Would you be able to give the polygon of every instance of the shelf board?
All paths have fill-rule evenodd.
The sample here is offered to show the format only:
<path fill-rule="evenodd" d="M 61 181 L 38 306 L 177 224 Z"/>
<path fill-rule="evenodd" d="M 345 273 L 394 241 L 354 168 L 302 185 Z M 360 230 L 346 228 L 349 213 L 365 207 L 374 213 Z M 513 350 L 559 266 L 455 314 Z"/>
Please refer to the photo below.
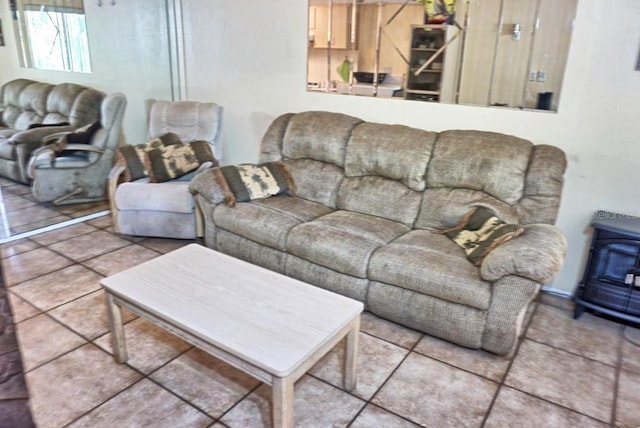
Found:
<path fill-rule="evenodd" d="M 430 95 L 439 95 L 440 93 L 440 91 L 430 91 L 426 90 L 410 89 L 408 88 L 404 91 L 407 93 L 417 94 Z"/>

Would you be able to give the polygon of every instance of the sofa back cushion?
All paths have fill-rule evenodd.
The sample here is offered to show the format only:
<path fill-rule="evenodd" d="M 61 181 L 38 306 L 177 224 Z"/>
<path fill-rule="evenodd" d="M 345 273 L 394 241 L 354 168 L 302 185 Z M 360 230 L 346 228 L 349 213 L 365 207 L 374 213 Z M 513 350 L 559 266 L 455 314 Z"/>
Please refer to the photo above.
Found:
<path fill-rule="evenodd" d="M 414 191 L 423 191 L 426 187 L 426 179 L 425 172 L 429 163 L 435 142 L 438 134 L 436 133 L 400 125 L 389 125 L 374 123 L 363 123 L 355 127 L 346 149 L 345 172 L 346 177 L 378 176 L 398 181 Z"/>
<path fill-rule="evenodd" d="M 285 162 L 296 183 L 298 196 L 335 208 L 349 210 L 391 219 L 416 228 L 445 229 L 453 227 L 473 206 L 486 206 L 509 224 L 554 223 L 558 212 L 566 161 L 564 153 L 554 146 L 534 145 L 527 140 L 504 134 L 471 130 L 455 130 L 438 133 L 403 126 L 364 122 L 354 117 L 328 112 L 306 112 L 279 116 L 271 125 L 262 140 L 261 162 L 281 160 Z"/>
<path fill-rule="evenodd" d="M 524 224 L 541 222 L 554 223 L 557 213 L 565 163 L 564 154 L 558 149 L 550 151 L 523 139 L 508 135 L 482 131 L 455 130 L 440 133 L 427 172 L 427 186 L 415 227 L 446 229 L 454 226 L 473 206 L 483 206 L 490 209 L 507 222 Z"/>
<path fill-rule="evenodd" d="M 54 86 L 47 98 L 46 111 L 44 119 L 45 123 L 52 123 L 64 121 L 70 122 L 73 126 L 78 127 L 93 123 L 99 120 L 101 116 L 101 104 L 105 94 L 97 90 L 70 83 L 63 83 Z"/>
<path fill-rule="evenodd" d="M 305 199 L 316 202 L 335 209 L 337 206 L 337 201 L 340 184 L 344 178 L 343 169 L 332 164 L 309 159 L 299 159 L 297 160 L 289 159 L 283 161 L 296 186 L 296 195 Z"/>
<path fill-rule="evenodd" d="M 63 122 L 68 122 L 77 127 L 90 124 L 100 119 L 100 113 L 101 103 L 105 94 L 99 91 L 70 83 L 55 85 L 24 79 L 17 79 L 3 85 L 0 97 L 0 103 L 3 107 L 2 118 L 3 126 L 21 131 L 28 129 L 31 124 L 53 124 Z"/>
<path fill-rule="evenodd" d="M 342 114 L 323 112 L 303 112 L 291 117 L 283 139 L 282 153 L 285 158 L 296 159 L 311 159 L 335 165 L 344 168 L 345 154 L 347 143 L 350 139 L 353 128 L 363 120 Z"/>
<path fill-rule="evenodd" d="M 6 127 L 22 131 L 27 129 L 33 123 L 42 123 L 44 117 L 46 113 L 46 102 L 53 85 L 33 81 L 25 79 L 18 79 L 4 85 L 0 102 L 3 107 L 2 118 L 2 122 Z"/>
<path fill-rule="evenodd" d="M 367 176 L 363 177 L 344 178 L 340 186 L 337 204 L 338 209 L 358 212 L 388 219 L 413 227 L 417 215 L 420 208 L 422 193 L 409 189 L 399 181 L 377 176 Z"/>

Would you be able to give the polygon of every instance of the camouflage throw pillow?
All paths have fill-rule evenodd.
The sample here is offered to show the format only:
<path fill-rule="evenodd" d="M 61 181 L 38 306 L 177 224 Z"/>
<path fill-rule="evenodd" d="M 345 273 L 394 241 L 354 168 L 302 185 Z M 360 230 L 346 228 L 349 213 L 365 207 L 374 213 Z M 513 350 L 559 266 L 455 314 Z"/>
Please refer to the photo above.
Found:
<path fill-rule="evenodd" d="M 476 207 L 465 215 L 459 224 L 455 227 L 441 232 L 451 239 L 457 244 L 464 249 L 468 259 L 475 265 L 479 266 L 486 255 L 496 247 L 505 242 L 520 235 L 524 230 L 521 226 L 514 224 L 508 224 L 499 218 L 491 211 L 483 207 Z"/>
<path fill-rule="evenodd" d="M 172 180 L 195 170 L 202 164 L 206 162 L 211 162 L 217 166 L 217 161 L 212 154 L 211 147 L 206 141 L 196 141 L 186 144 L 179 144 L 167 146 L 150 150 L 146 154 L 146 160 L 145 164 L 149 173 L 150 181 L 158 183 Z"/>
<path fill-rule="evenodd" d="M 255 199 L 264 198 L 287 192 L 293 196 L 295 193 L 295 184 L 291 176 L 282 162 L 268 162 L 263 164 L 245 164 L 234 166 L 226 166 L 215 168 L 214 172 L 217 181 L 224 191 L 225 195 L 226 205 L 233 206 L 238 202 L 243 202 Z"/>
<path fill-rule="evenodd" d="M 116 153 L 116 163 L 125 166 L 125 181 L 133 181 L 149 176 L 145 166 L 147 152 L 151 150 L 157 149 L 176 144 L 181 144 L 179 137 L 175 134 L 171 133 L 167 133 L 162 136 L 138 145 L 124 145 L 119 147 Z"/>

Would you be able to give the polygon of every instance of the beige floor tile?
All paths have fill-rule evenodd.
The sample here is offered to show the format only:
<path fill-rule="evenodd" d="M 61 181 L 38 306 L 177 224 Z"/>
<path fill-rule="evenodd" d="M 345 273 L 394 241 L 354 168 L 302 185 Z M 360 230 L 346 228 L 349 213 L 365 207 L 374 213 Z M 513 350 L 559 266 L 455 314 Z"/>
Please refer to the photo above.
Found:
<path fill-rule="evenodd" d="M 86 223 L 99 229 L 105 229 L 112 226 L 113 223 L 111 215 L 105 215 L 107 216 L 103 216 L 90 220 L 86 221 Z"/>
<path fill-rule="evenodd" d="M 24 370 L 28 371 L 65 353 L 85 343 L 84 339 L 64 327 L 44 314 L 42 314 L 16 324 L 17 335 L 20 345 L 23 361 Z"/>
<path fill-rule="evenodd" d="M 495 428 L 512 427 L 527 428 L 552 427 L 607 428 L 608 424 L 578 413 L 510 388 L 505 387 L 501 389 L 491 412 L 484 426 L 486 428 Z"/>
<path fill-rule="evenodd" d="M 138 243 L 143 246 L 151 249 L 163 254 L 176 250 L 185 246 L 192 243 L 196 243 L 196 240 L 165 239 L 166 238 L 146 238 Z"/>
<path fill-rule="evenodd" d="M 152 427 L 156 428 L 167 427 L 207 427 L 214 421 L 209 417 L 149 380 L 143 379 L 68 426 L 78 428 L 82 427 L 91 428 L 135 427 Z"/>
<path fill-rule="evenodd" d="M 128 354 L 128 364 L 146 374 L 150 373 L 178 356 L 188 350 L 191 346 L 183 340 L 161 328 L 141 318 L 138 318 L 125 325 L 125 337 Z M 95 340 L 95 343 L 110 353 L 112 353 L 111 339 L 111 332 Z"/>
<path fill-rule="evenodd" d="M 74 225 L 69 226 L 58 229 L 52 231 L 34 235 L 31 239 L 42 245 L 46 246 L 55 243 L 77 237 L 78 236 L 93 232 L 94 232 L 98 229 L 85 223 L 79 223 Z"/>
<path fill-rule="evenodd" d="M 219 417 L 253 389 L 259 385 L 260 381 L 196 348 L 194 348 L 174 360 L 151 375 L 153 379 L 186 400 L 215 418 Z"/>
<path fill-rule="evenodd" d="M 360 346 L 357 364 L 357 384 L 353 394 L 367 400 L 371 398 L 401 362 L 409 352 L 407 349 L 396 346 L 390 343 L 360 332 Z M 339 388 L 343 388 L 343 377 L 345 345 L 344 339 L 330 352 L 317 363 L 309 372 L 315 376 Z"/>
<path fill-rule="evenodd" d="M 9 299 L 12 309 L 13 321 L 17 323 L 37 315 L 42 312 L 29 303 L 25 301 L 10 291 L 8 292 Z"/>
<path fill-rule="evenodd" d="M 372 402 L 392 412 L 400 415 L 416 423 L 431 427 L 442 427 L 446 426 L 457 427 L 465 426 L 476 427 L 480 426 L 497 390 L 498 384 L 475 375 L 455 368 L 427 357 L 412 352 L 373 399 Z"/>
<path fill-rule="evenodd" d="M 60 217 L 60 213 L 55 210 L 49 208 L 42 205 L 35 205 L 11 211 L 7 213 L 7 218 L 11 226 L 12 230 L 18 230 L 22 226 L 34 223 L 45 222 L 52 218 Z"/>
<path fill-rule="evenodd" d="M 502 380 L 510 363 L 510 358 L 499 356 L 482 350 L 468 349 L 434 337 L 425 335 L 415 348 L 415 351 L 454 366 L 482 376 L 494 381 L 499 382 Z"/>
<path fill-rule="evenodd" d="M 381 318 L 369 312 L 363 312 L 361 318 L 361 331 L 365 332 L 371 335 L 405 348 L 410 349 L 418 342 L 423 335 L 423 333 L 408 328 Z"/>
<path fill-rule="evenodd" d="M 525 339 L 521 346 L 505 381 L 507 385 L 590 416 L 604 422 L 609 421 L 613 399 L 613 391 L 615 375 L 615 368 L 600 362 L 586 358 Z"/>
<path fill-rule="evenodd" d="M 35 421 L 39 428 L 62 427 L 76 419 L 140 379 L 140 375 L 125 365 L 116 364 L 111 356 L 91 344 L 87 344 L 65 355 L 26 374 L 26 379 L 30 394 L 31 405 Z"/>
<path fill-rule="evenodd" d="M 344 427 L 354 418 L 363 406 L 365 402 L 325 383 L 309 376 L 304 376 L 295 384 L 294 397 L 294 423 L 296 427 Z M 232 428 L 252 428 L 271 427 L 271 389 L 268 385 L 264 384 L 244 399 L 220 419 L 224 424 Z"/>
<path fill-rule="evenodd" d="M 130 242 L 102 230 L 100 230 L 86 234 L 54 244 L 49 247 L 53 250 L 57 251 L 76 261 L 84 261 L 126 246 L 131 244 Z M 96 245 L 97 241 L 101 244 Z"/>
<path fill-rule="evenodd" d="M 40 309 L 45 311 L 100 289 L 100 280 L 102 277 L 94 272 L 80 265 L 73 265 L 60 270 L 22 283 L 11 288 L 11 291 Z"/>
<path fill-rule="evenodd" d="M 59 224 L 63 222 L 71 220 L 71 218 L 67 216 L 63 215 L 56 215 L 58 216 L 51 217 L 28 223 L 18 226 L 11 226 L 15 236 L 17 234 L 34 231 L 43 228 Z"/>
<path fill-rule="evenodd" d="M 640 329 L 627 326 L 621 326 L 621 334 L 623 338 L 622 354 L 621 363 L 621 367 L 625 370 L 640 374 Z"/>
<path fill-rule="evenodd" d="M 616 414 L 616 427 L 640 427 L 640 373 L 635 373 L 621 370 L 620 374 L 618 390 Z"/>
<path fill-rule="evenodd" d="M 109 332 L 110 327 L 106 310 L 104 291 L 100 289 L 78 299 L 58 307 L 49 311 L 48 314 L 77 333 L 90 340 L 92 340 Z M 123 309 L 123 320 L 126 323 L 136 318 L 131 312 Z"/>
<path fill-rule="evenodd" d="M 620 342 L 619 324 L 586 313 L 578 320 L 573 319 L 572 312 L 547 305 L 540 304 L 534 318 L 526 333 L 526 337 L 539 342 L 612 365 L 617 364 L 619 340 Z"/>
<path fill-rule="evenodd" d="M 350 426 L 350 428 L 371 428 L 375 427 L 394 428 L 416 428 L 420 426 L 376 406 L 371 404 L 369 404 L 358 416 L 354 422 Z"/>
<path fill-rule="evenodd" d="M 33 250 L 9 257 L 3 260 L 3 269 L 7 286 L 10 287 L 21 282 L 61 269 L 74 263 L 67 258 L 53 252 L 46 248 L 38 248 Z"/>
<path fill-rule="evenodd" d="M 6 243 L 0 245 L 0 253 L 2 258 L 9 257 L 32 250 L 41 246 L 36 242 L 29 239 L 22 239 Z"/>
<path fill-rule="evenodd" d="M 3 198 L 5 206 L 6 212 L 9 212 L 18 210 L 37 205 L 36 201 L 17 195 L 12 196 Z"/>
<path fill-rule="evenodd" d="M 161 254 L 136 244 L 128 243 L 131 245 L 98 257 L 83 262 L 84 265 L 99 272 L 101 275 L 109 276 L 127 269 L 159 256 Z"/>

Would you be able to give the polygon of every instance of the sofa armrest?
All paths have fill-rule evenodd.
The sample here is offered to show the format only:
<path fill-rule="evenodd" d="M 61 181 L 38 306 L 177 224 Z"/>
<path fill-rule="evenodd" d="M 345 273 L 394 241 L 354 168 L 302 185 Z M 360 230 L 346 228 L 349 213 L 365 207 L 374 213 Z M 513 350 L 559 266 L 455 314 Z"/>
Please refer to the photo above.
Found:
<path fill-rule="evenodd" d="M 52 134 L 58 134 L 62 135 L 71 132 L 75 129 L 73 126 L 44 126 L 17 132 L 12 135 L 9 140 L 10 143 L 15 145 L 22 144 L 28 144 L 35 148 L 41 146 L 44 138 Z"/>
<path fill-rule="evenodd" d="M 532 224 L 523 226 L 525 230 L 522 235 L 504 243 L 493 250 L 484 258 L 480 268 L 480 274 L 483 279 L 489 281 L 495 281 L 507 275 L 515 275 L 527 278 L 542 284 L 548 283 L 559 271 L 563 264 L 566 255 L 567 247 L 566 239 L 556 226 L 545 224 Z"/>
<path fill-rule="evenodd" d="M 216 205 L 222 203 L 225 199 L 225 194 L 222 188 L 216 179 L 214 168 L 209 168 L 197 174 L 191 181 L 189 187 L 190 192 L 194 194 L 198 194 L 211 204 Z"/>

